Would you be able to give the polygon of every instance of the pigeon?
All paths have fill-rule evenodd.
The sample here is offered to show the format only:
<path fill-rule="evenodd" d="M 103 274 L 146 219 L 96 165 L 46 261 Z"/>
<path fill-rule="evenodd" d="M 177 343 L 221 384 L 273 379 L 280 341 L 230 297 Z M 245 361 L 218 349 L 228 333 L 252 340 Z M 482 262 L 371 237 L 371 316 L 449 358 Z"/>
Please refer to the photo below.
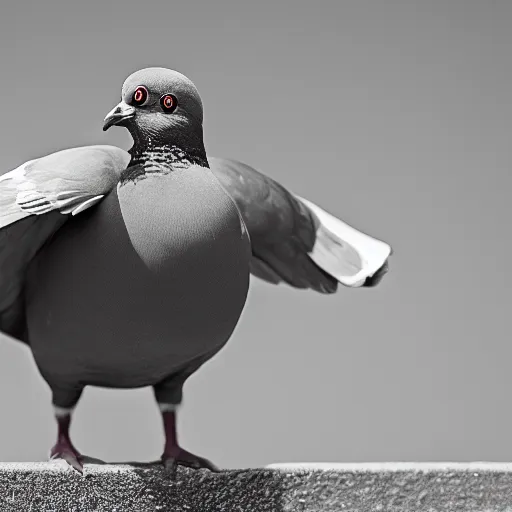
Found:
<path fill-rule="evenodd" d="M 116 126 L 127 128 L 134 141 L 129 152 L 107 144 L 66 149 L 28 161 L 0 177 L 0 331 L 30 346 L 37 368 L 50 388 L 58 432 L 49 458 L 62 459 L 82 473 L 85 457 L 74 447 L 69 433 L 72 415 L 86 385 L 120 389 L 152 387 L 162 417 L 165 441 L 161 462 L 169 469 L 181 465 L 218 471 L 213 463 L 182 448 L 178 441 L 176 421 L 186 379 L 222 349 L 232 335 L 245 305 L 251 275 L 273 284 L 282 283 L 327 294 L 335 292 L 339 283 L 354 288 L 375 286 L 387 271 L 392 247 L 357 230 L 306 199 L 297 196 L 272 179 L 242 162 L 206 156 L 203 140 L 203 105 L 195 84 L 179 72 L 163 68 L 145 68 L 130 75 L 123 84 L 120 103 L 105 116 L 103 130 Z"/>

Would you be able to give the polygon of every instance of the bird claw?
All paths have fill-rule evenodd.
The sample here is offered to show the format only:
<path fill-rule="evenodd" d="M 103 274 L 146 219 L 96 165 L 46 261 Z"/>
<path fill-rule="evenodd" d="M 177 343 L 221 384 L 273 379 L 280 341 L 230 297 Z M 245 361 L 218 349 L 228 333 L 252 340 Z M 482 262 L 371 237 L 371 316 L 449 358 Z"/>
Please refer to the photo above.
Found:
<path fill-rule="evenodd" d="M 206 459 L 191 453 L 179 447 L 177 447 L 162 455 L 162 461 L 166 469 L 175 475 L 178 465 L 184 466 L 193 469 L 207 469 L 213 472 L 219 472 L 220 470 L 213 463 Z"/>
<path fill-rule="evenodd" d="M 83 473 L 82 455 L 72 447 L 64 447 L 56 445 L 51 451 L 50 456 L 50 460 L 62 460 L 66 461 L 68 465 L 81 474 Z"/>

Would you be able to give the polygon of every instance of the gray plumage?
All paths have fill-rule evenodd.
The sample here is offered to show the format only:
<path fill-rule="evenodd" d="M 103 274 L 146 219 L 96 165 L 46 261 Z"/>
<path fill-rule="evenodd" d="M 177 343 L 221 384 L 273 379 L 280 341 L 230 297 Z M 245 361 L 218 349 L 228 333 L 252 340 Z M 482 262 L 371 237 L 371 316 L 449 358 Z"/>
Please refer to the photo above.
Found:
<path fill-rule="evenodd" d="M 207 157 L 203 145 L 201 100 L 194 84 L 180 73 L 154 67 L 132 74 L 123 84 L 122 101 L 105 119 L 105 129 L 114 124 L 127 127 L 135 141 L 130 153 L 111 146 L 90 146 L 61 151 L 26 163 L 0 177 L 0 330 L 30 345 L 39 370 L 52 389 L 54 406 L 61 410 L 73 409 L 86 385 L 120 388 L 153 386 L 157 401 L 162 407 L 167 439 L 163 459 L 212 468 L 211 463 L 180 448 L 176 441 L 174 413 L 164 412 L 180 404 L 183 384 L 190 375 L 224 346 L 233 333 L 245 304 L 250 273 L 273 284 L 283 282 L 298 288 L 308 288 L 324 293 L 334 293 L 339 283 L 354 287 L 376 283 L 385 271 L 390 246 L 358 231 L 308 201 L 292 194 L 277 182 L 241 162 Z M 59 417 L 59 439 L 51 454 L 64 458 L 80 470 L 79 455 L 66 434 L 70 422 Z"/>
<path fill-rule="evenodd" d="M 318 220 L 305 203 L 277 182 L 246 164 L 231 159 L 208 157 L 211 170 L 236 203 L 250 235 L 252 254 L 249 271 L 255 276 L 272 284 L 285 283 L 296 288 L 309 288 L 322 293 L 333 293 L 337 290 L 339 281 L 313 261 L 310 256 L 318 233 Z M 7 190 L 11 195 L 10 209 L 5 203 L 0 213 L 0 330 L 22 341 L 27 341 L 24 317 L 24 303 L 22 295 L 27 266 L 37 252 L 67 220 L 75 222 L 70 213 L 64 214 L 63 208 L 57 202 L 52 209 L 40 214 L 19 208 L 15 202 L 17 190 L 10 187 L 15 178 L 5 175 L 0 178 L 0 196 L 5 200 Z M 57 197 L 59 188 L 64 194 L 69 191 L 70 183 L 78 183 L 82 188 L 75 188 L 72 203 L 77 207 L 88 199 L 110 192 L 131 159 L 128 152 L 112 146 L 89 146 L 57 152 L 32 162 L 29 176 L 37 190 L 51 190 Z M 60 180 L 48 186 L 50 177 L 60 172 Z M 52 161 L 58 162 L 58 167 L 49 166 Z M 18 220 L 9 224 L 5 223 L 14 217 Z M 93 191 L 84 190 L 88 185 Z M 45 189 L 39 187 L 46 184 Z"/>

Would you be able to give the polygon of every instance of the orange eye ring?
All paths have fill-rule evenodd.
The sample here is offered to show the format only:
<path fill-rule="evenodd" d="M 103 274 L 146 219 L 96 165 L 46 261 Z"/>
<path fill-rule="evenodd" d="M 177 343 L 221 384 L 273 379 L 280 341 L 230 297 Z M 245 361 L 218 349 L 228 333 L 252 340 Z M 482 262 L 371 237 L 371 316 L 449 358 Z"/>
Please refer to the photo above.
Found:
<path fill-rule="evenodd" d="M 178 104 L 177 99 L 174 95 L 170 94 L 164 94 L 160 99 L 160 103 L 162 110 L 166 113 L 172 113 L 177 108 Z"/>
<path fill-rule="evenodd" d="M 144 86 L 138 86 L 135 90 L 132 97 L 132 103 L 136 106 L 140 106 L 144 105 L 147 101 L 149 97 L 149 94 L 147 90 Z"/>

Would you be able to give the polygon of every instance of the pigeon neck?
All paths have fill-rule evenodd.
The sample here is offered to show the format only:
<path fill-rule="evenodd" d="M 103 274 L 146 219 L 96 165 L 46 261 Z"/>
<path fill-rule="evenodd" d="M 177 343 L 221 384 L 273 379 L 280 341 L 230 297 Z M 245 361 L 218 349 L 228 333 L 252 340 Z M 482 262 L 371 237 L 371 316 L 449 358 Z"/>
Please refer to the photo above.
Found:
<path fill-rule="evenodd" d="M 131 156 L 129 167 L 141 166 L 147 169 L 156 166 L 169 168 L 169 170 L 181 169 L 185 169 L 193 165 L 198 165 L 204 167 L 209 167 L 205 152 L 193 151 L 174 144 L 169 144 L 165 145 L 154 145 L 141 148 L 139 147 L 133 147 L 129 152 Z"/>
<path fill-rule="evenodd" d="M 149 141 L 142 143 L 136 141 L 129 151 L 131 158 L 129 165 L 121 174 L 120 180 L 122 184 L 130 181 L 134 182 L 149 176 L 162 175 L 171 175 L 174 171 L 187 169 L 194 165 L 208 168 L 209 166 L 202 140 L 198 141 L 196 145 L 185 144 L 183 140 L 180 141 L 174 140 L 167 142 L 161 141 L 157 142 Z"/>
<path fill-rule="evenodd" d="M 204 167 L 209 167 L 202 136 L 202 126 L 195 126 L 169 131 L 151 132 L 131 131 L 134 143 L 129 151 L 131 158 L 129 166 L 121 175 L 121 182 L 132 181 L 156 174 L 169 174 L 178 169 L 186 169 L 194 164 Z"/>
<path fill-rule="evenodd" d="M 179 148 L 186 158 L 192 162 L 196 163 L 200 161 L 207 164 L 206 152 L 203 144 L 202 129 L 192 131 L 176 130 L 176 133 L 166 134 L 161 135 L 155 134 L 142 135 L 138 133 L 131 133 L 135 143 L 129 151 L 132 158 L 131 163 L 134 164 L 140 160 L 150 158 L 153 154 L 158 155 L 169 150 L 169 148 Z M 177 158 L 172 157 L 174 161 Z"/>

